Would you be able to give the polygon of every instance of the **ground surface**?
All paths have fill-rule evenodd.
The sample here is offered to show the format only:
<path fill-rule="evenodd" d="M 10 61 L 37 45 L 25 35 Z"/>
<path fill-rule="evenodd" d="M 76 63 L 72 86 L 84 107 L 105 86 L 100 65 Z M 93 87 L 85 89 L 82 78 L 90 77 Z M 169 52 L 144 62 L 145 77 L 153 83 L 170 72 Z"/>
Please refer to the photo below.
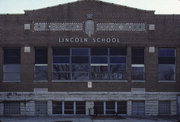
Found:
<path fill-rule="evenodd" d="M 147 117 L 145 118 L 143 117 L 139 118 L 141 117 L 136 118 L 138 117 L 107 117 L 109 118 L 105 117 L 0 117 L 0 122 L 180 122 L 178 118 L 179 117 Z"/>

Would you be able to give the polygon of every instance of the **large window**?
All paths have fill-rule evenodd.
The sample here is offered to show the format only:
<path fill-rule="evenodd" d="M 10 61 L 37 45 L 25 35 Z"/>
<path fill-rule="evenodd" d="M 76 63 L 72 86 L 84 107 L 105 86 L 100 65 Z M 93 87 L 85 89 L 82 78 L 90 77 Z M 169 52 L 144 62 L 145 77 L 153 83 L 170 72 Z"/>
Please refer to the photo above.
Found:
<path fill-rule="evenodd" d="M 3 80 L 6 81 L 20 81 L 20 69 L 21 57 L 20 52 L 21 52 L 20 48 L 4 48 L 4 57 L 3 72 Z"/>
<path fill-rule="evenodd" d="M 175 80 L 175 75 L 176 71 L 175 73 L 176 67 L 175 69 L 176 65 L 175 61 L 176 59 L 176 50 L 173 48 L 159 48 L 158 51 L 158 66 L 159 76 L 159 80 L 173 80 L 171 81 Z"/>
<path fill-rule="evenodd" d="M 159 115 L 170 115 L 171 113 L 171 102 L 169 101 L 159 101 Z"/>
<path fill-rule="evenodd" d="M 35 62 L 34 77 L 35 81 L 42 81 L 46 80 L 47 82 L 48 76 L 48 65 L 47 61 L 48 63 L 47 52 L 47 48 L 35 48 Z"/>
<path fill-rule="evenodd" d="M 97 115 L 108 115 L 123 114 L 127 114 L 127 102 L 125 101 L 95 101 L 94 104 L 94 114 Z"/>
<path fill-rule="evenodd" d="M 35 114 L 38 115 L 46 115 L 47 113 L 47 102 L 45 101 L 36 101 L 35 104 Z"/>
<path fill-rule="evenodd" d="M 86 109 L 85 102 L 83 101 L 67 101 L 63 102 L 59 101 L 53 101 L 53 114 L 65 114 L 69 115 L 74 114 L 84 115 L 86 111 L 85 107 Z"/>
<path fill-rule="evenodd" d="M 126 66 L 126 48 L 53 48 L 53 80 L 125 80 L 127 79 Z"/>
<path fill-rule="evenodd" d="M 132 48 L 132 70 L 131 68 L 132 72 L 132 80 L 144 80 L 145 74 L 144 59 L 144 48 Z"/>
<path fill-rule="evenodd" d="M 132 115 L 137 116 L 141 116 L 145 115 L 145 101 L 132 101 Z"/>
<path fill-rule="evenodd" d="M 20 102 L 5 102 L 4 105 L 4 115 L 19 115 L 21 113 L 20 110 Z"/>

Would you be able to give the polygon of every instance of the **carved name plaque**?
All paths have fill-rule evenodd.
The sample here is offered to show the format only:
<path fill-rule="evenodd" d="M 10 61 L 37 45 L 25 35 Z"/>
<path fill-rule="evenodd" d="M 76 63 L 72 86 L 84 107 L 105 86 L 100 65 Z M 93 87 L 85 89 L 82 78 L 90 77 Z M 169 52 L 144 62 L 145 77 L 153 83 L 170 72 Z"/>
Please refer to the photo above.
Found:
<path fill-rule="evenodd" d="M 83 24 L 81 23 L 34 23 L 34 31 L 82 31 L 83 29 Z"/>
<path fill-rule="evenodd" d="M 143 23 L 98 23 L 97 26 L 97 31 L 145 31 L 145 24 Z"/>

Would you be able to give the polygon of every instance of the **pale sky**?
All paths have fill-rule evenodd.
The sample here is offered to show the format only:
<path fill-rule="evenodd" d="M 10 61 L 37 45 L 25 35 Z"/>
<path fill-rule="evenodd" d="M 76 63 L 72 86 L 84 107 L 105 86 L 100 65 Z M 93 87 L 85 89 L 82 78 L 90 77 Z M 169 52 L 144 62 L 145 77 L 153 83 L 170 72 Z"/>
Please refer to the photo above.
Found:
<path fill-rule="evenodd" d="M 100 0 L 103 1 L 118 4 L 127 6 L 141 9 L 150 10 L 155 10 L 155 13 L 158 14 L 180 14 L 180 0 Z M 4 14 L 9 13 L 9 14 L 14 13 L 24 13 L 24 10 L 30 10 L 42 8 L 46 7 L 50 7 L 56 5 L 65 3 L 77 1 L 78 0 L 0 0 L 0 14 Z"/>

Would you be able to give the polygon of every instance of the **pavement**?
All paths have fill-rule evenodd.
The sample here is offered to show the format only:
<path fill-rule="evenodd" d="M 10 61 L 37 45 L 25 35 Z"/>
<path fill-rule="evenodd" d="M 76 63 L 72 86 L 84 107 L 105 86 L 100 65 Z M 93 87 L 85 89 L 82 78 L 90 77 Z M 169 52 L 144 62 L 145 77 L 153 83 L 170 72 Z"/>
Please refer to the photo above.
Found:
<path fill-rule="evenodd" d="M 49 117 L 0 117 L 0 122 L 180 122 L 180 117 L 178 120 L 178 117 L 99 117 L 101 118 L 93 117 L 63 117 L 51 116 Z"/>

